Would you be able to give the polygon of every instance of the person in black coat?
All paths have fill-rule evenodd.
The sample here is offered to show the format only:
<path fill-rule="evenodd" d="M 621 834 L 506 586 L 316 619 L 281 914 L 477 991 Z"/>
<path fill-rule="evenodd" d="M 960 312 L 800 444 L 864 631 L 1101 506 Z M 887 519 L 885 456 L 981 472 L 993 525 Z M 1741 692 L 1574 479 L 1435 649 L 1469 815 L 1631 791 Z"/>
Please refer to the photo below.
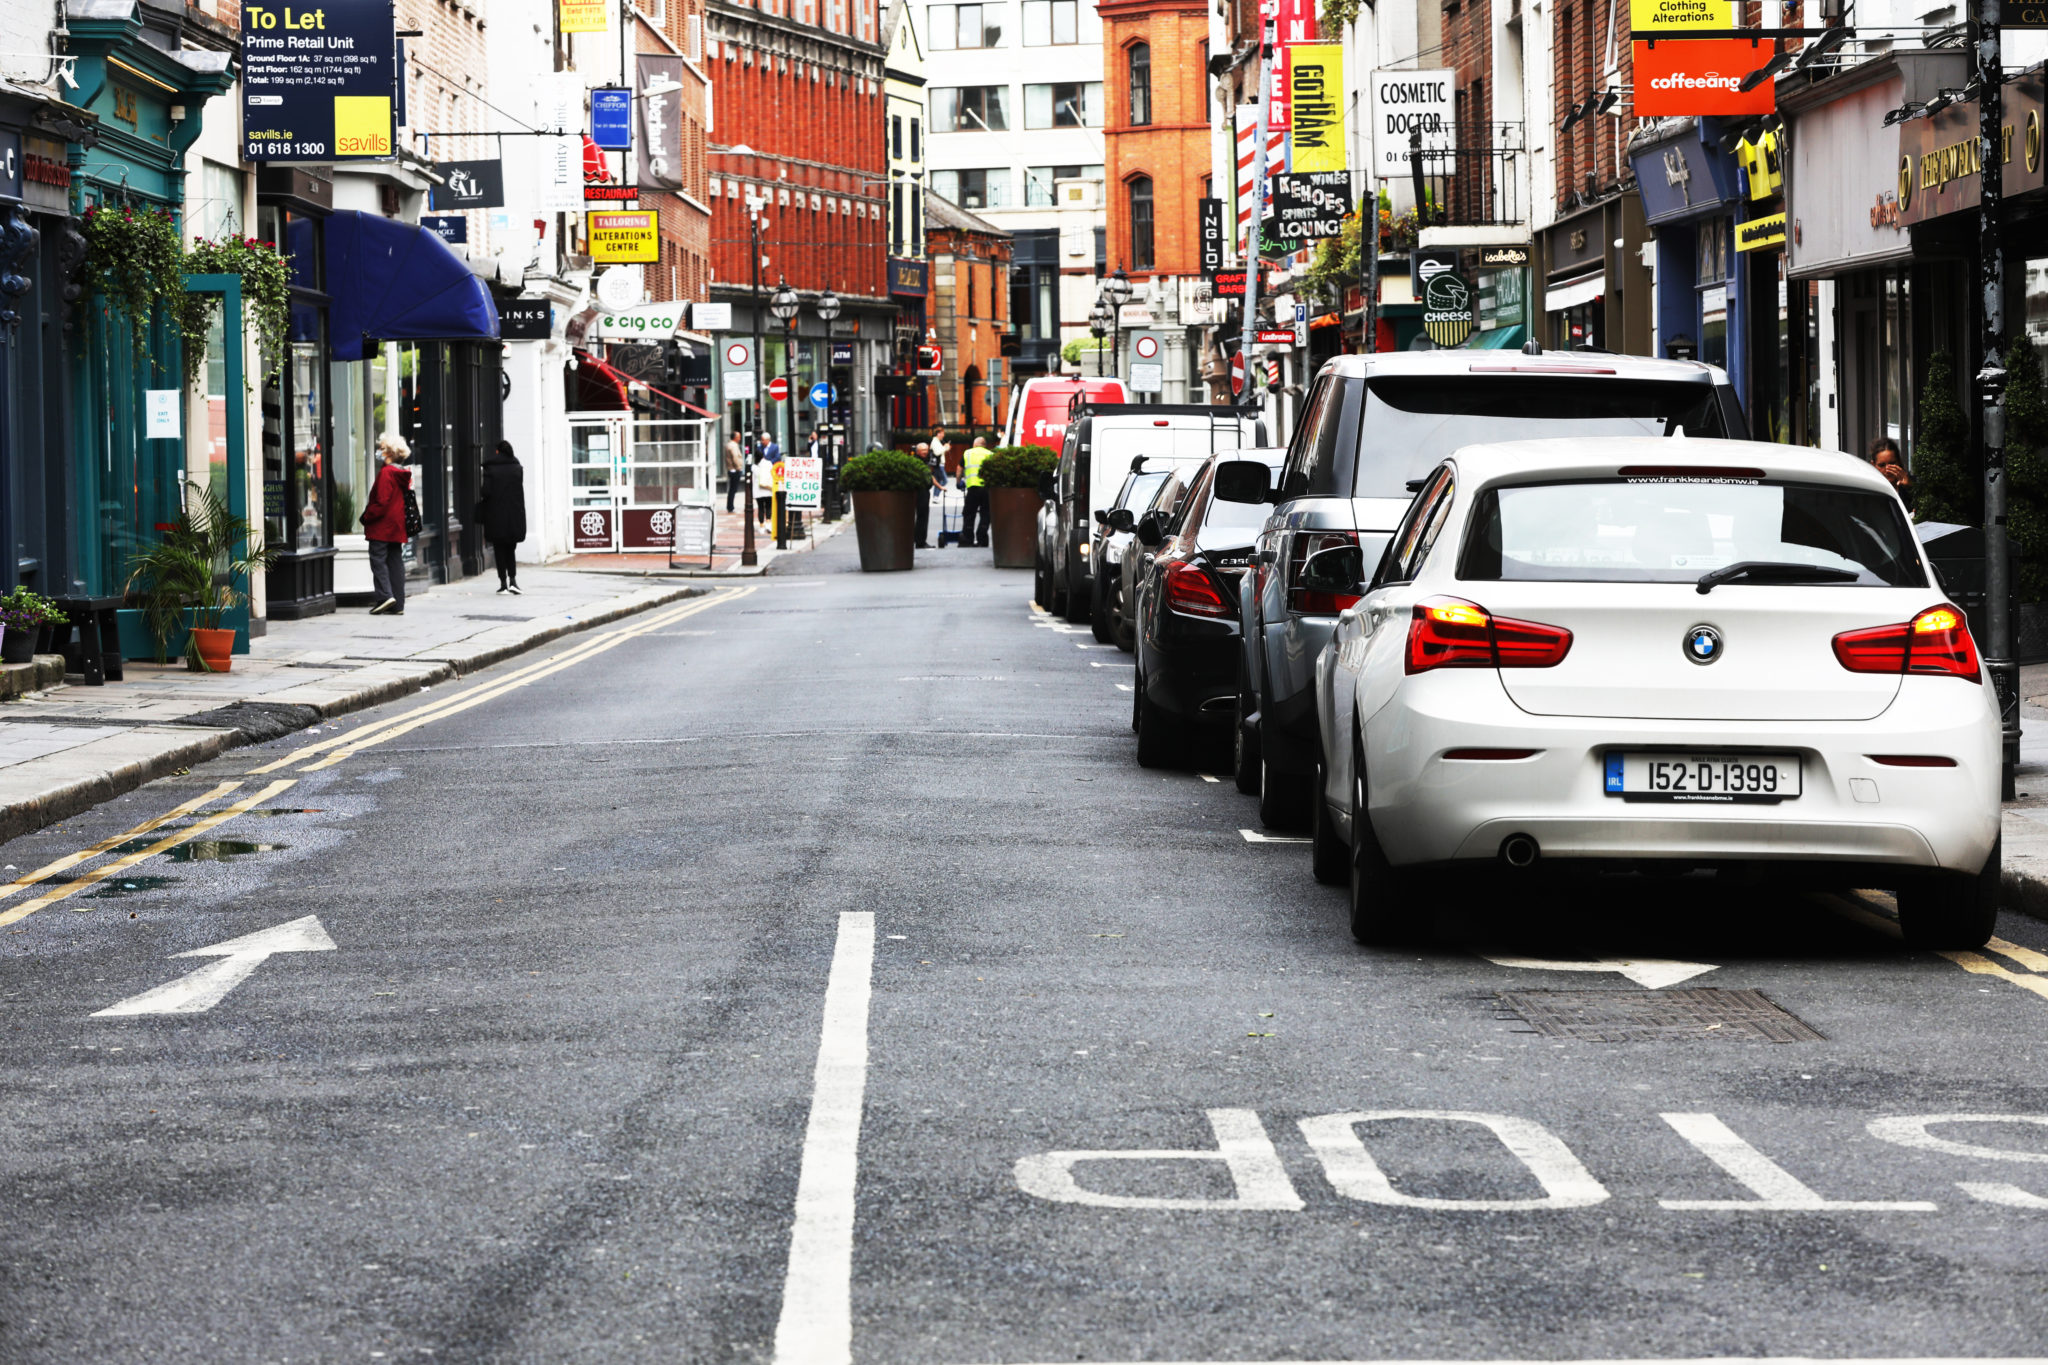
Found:
<path fill-rule="evenodd" d="M 477 519 L 492 547 L 500 581 L 499 593 L 522 594 L 516 579 L 516 546 L 526 538 L 527 531 L 522 469 L 509 442 L 500 440 L 493 446 L 482 466 L 482 493 L 477 510 Z"/>

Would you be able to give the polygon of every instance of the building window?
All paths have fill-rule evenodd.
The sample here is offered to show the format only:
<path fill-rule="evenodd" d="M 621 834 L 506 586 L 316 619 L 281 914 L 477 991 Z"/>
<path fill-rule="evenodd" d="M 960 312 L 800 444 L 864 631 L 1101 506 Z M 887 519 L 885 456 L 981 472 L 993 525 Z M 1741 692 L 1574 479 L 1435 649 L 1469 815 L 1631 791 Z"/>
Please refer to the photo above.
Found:
<path fill-rule="evenodd" d="M 1010 206 L 1010 171 L 1006 168 L 933 171 L 930 184 L 934 192 L 964 208 L 974 210 Z"/>
<path fill-rule="evenodd" d="M 901 115 L 894 115 L 891 119 L 891 156 L 900 160 L 904 154 L 904 122 Z"/>
<path fill-rule="evenodd" d="M 930 46 L 935 50 L 993 48 L 1001 45 L 1003 6 L 994 4 L 931 5 L 929 12 Z"/>
<path fill-rule="evenodd" d="M 1724 282 L 1727 277 L 1727 253 L 1728 219 L 1710 218 L 1701 222 L 1698 232 L 1698 257 L 1697 282 L 1701 286 Z"/>
<path fill-rule="evenodd" d="M 1024 86 L 1025 108 L 1025 128 L 1101 127 L 1101 82 L 1034 84 Z"/>
<path fill-rule="evenodd" d="M 1134 126 L 1149 125 L 1152 121 L 1152 109 L 1150 73 L 1151 69 L 1149 44 L 1141 42 L 1130 46 L 1127 53 L 1129 123 Z"/>
<path fill-rule="evenodd" d="M 1057 180 L 1086 179 L 1101 182 L 1104 178 L 1105 166 L 1097 165 L 1040 166 L 1026 167 L 1026 207 L 1051 207 L 1055 205 L 1055 185 Z"/>
<path fill-rule="evenodd" d="M 905 214 L 904 197 L 904 185 L 900 182 L 892 186 L 892 201 L 891 224 L 892 249 L 900 256 L 904 243 Z"/>
<path fill-rule="evenodd" d="M 1023 0 L 1023 44 L 1029 46 L 1074 44 L 1078 42 L 1078 0 Z"/>
<path fill-rule="evenodd" d="M 1008 127 L 1005 100 L 1007 86 L 934 88 L 931 97 L 931 114 L 935 132 L 1006 131 Z M 1027 89 L 1048 89 L 1052 87 L 1027 87 Z"/>
<path fill-rule="evenodd" d="M 921 159 L 920 139 L 921 135 L 921 121 L 914 115 L 910 121 L 910 150 L 908 160 L 914 164 L 918 163 Z"/>
<path fill-rule="evenodd" d="M 1131 269 L 1149 270 L 1154 268 L 1153 182 L 1149 177 L 1137 176 L 1128 181 L 1127 190 L 1132 256 Z"/>

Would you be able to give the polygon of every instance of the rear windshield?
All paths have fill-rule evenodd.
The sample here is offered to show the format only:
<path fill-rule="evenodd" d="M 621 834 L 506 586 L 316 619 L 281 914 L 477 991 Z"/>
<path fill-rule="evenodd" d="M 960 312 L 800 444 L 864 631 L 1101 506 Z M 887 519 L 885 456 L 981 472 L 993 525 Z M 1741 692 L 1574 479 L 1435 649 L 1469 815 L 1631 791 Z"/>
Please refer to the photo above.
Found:
<path fill-rule="evenodd" d="M 1360 449 L 1352 496 L 1408 499 L 1410 482 L 1424 477 L 1456 449 L 1478 443 L 1565 437 L 1672 435 L 1681 430 L 1689 437 L 1727 436 L 1714 386 L 1705 382 L 1644 381 L 1550 375 L 1474 376 L 1385 376 L 1369 380 L 1367 400 L 1360 421 Z"/>
<path fill-rule="evenodd" d="M 1143 509 L 1159 486 L 1166 480 L 1167 474 L 1162 471 L 1139 473 L 1132 477 L 1117 505 L 1121 508 L 1136 510 Z"/>
<path fill-rule="evenodd" d="M 1635 481 L 1610 480 L 1523 485 L 1490 489 L 1482 494 L 1471 519 L 1457 576 L 1470 581 L 1688 582 L 1712 570 L 1743 561 L 1798 564 L 1853 571 L 1857 577 L 1839 586 L 1927 586 L 1913 537 L 1898 499 L 1885 493 L 1804 483 Z"/>

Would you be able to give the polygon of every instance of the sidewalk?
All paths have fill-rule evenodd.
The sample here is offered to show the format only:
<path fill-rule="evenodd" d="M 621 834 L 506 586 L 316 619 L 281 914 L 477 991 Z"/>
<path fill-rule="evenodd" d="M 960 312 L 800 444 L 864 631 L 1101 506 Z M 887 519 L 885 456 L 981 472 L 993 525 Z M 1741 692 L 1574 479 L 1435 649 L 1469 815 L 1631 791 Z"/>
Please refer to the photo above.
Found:
<path fill-rule="evenodd" d="M 2002 834 L 2004 905 L 2039 918 L 2048 919 L 2048 664 L 2022 667 L 2020 685 L 2022 725 L 2021 757 L 2017 772 L 2018 799 L 2005 804 Z"/>
<path fill-rule="evenodd" d="M 636 587 L 594 574 L 521 566 L 522 596 L 499 595 L 492 574 L 410 594 L 404 616 L 372 616 L 360 607 L 298 621 L 273 621 L 227 674 L 208 674 L 131 659 L 124 662 L 125 680 L 99 687 L 48 684 L 62 672 L 54 655 L 9 672 L 47 687 L 0 704 L 0 841 L 16 837 L 239 745 L 260 742 L 481 669 L 555 639 L 708 590 L 680 583 Z"/>
<path fill-rule="evenodd" d="M 758 577 L 775 558 L 813 548 L 852 526 L 851 514 L 834 523 L 825 523 L 819 514 L 805 513 L 806 537 L 792 542 L 788 550 L 776 550 L 772 531 L 757 526 L 755 531 L 756 565 L 740 565 L 745 519 L 742 511 L 728 513 L 718 504 L 714 544 L 717 553 L 708 559 L 699 553 L 680 559 L 672 569 L 666 552 L 610 553 L 581 553 L 552 563 L 550 569 L 628 577 L 678 578 Z"/>

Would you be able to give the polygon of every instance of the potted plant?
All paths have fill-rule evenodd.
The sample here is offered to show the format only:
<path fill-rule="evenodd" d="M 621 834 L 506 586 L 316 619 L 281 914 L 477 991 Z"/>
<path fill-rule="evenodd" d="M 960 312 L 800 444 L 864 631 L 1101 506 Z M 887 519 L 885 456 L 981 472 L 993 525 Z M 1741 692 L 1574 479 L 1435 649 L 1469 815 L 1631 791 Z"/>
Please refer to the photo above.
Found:
<path fill-rule="evenodd" d="M 26 664 L 32 662 L 37 643 L 47 627 L 68 624 L 68 618 L 48 599 L 25 587 L 18 587 L 0 598 L 0 664 Z"/>
<path fill-rule="evenodd" d="M 1036 566 L 1037 517 L 1044 500 L 1039 488 L 1056 467 L 1059 455 L 1051 449 L 1036 445 L 997 448 L 981 465 L 981 474 L 989 490 L 993 558 L 995 568 L 1028 569 Z"/>
<path fill-rule="evenodd" d="M 917 498 L 928 496 L 932 485 L 928 466 L 912 454 L 900 450 L 874 451 L 849 459 L 840 472 L 840 486 L 851 493 L 862 569 L 870 572 L 912 569 L 916 506 Z"/>
<path fill-rule="evenodd" d="M 181 520 L 163 533 L 162 539 L 132 558 L 128 589 L 137 599 L 157 646 L 157 661 L 166 663 L 179 630 L 188 631 L 181 649 L 192 671 L 222 672 L 229 671 L 235 630 L 222 624 L 226 612 L 249 601 L 246 590 L 235 585 L 269 568 L 278 554 L 277 547 L 249 548 L 255 539 L 255 529 L 211 489 L 195 483 L 190 485 Z"/>

